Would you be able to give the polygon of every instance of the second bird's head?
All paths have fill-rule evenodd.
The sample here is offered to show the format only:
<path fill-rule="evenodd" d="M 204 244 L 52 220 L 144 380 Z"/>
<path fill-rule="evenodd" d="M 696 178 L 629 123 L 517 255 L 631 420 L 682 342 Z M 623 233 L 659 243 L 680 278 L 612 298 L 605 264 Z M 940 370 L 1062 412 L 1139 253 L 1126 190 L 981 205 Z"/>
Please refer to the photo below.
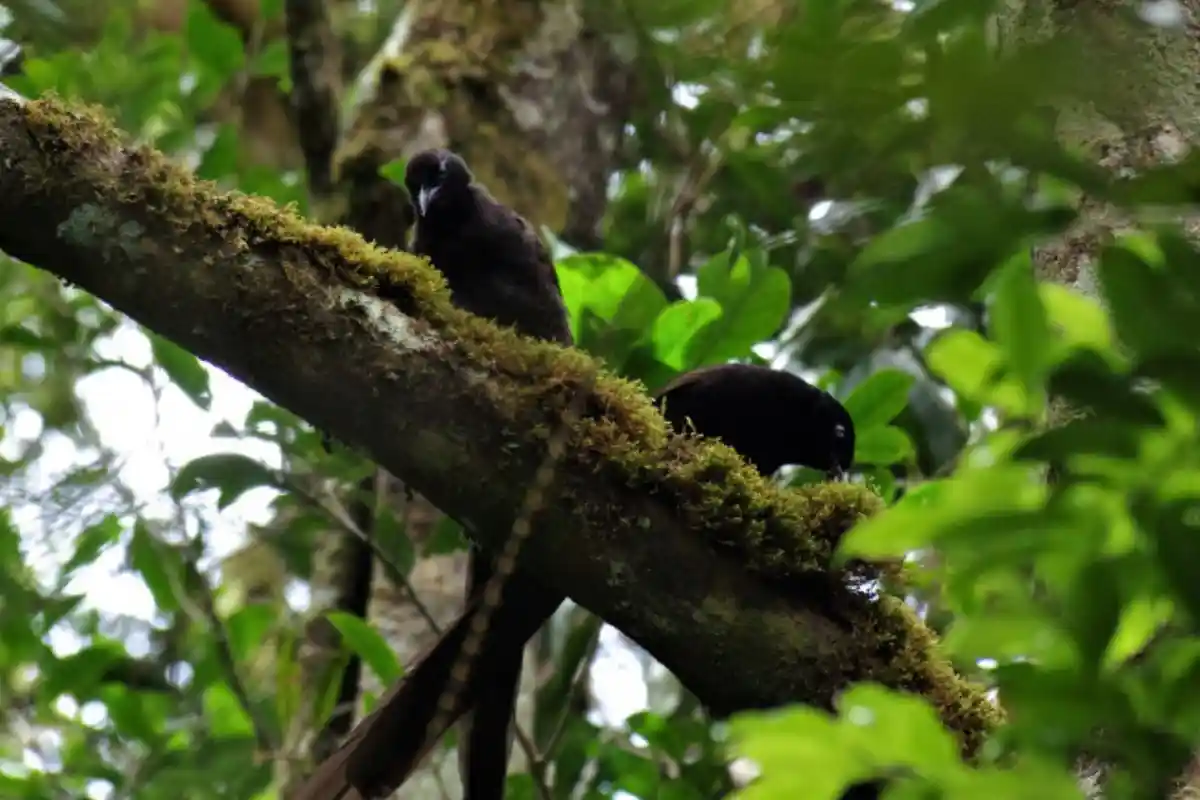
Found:
<path fill-rule="evenodd" d="M 408 162 L 405 174 L 405 186 L 419 220 L 432 218 L 440 219 L 460 213 L 469 207 L 473 177 L 464 160 L 453 152 L 445 149 L 432 149 L 420 152 Z"/>

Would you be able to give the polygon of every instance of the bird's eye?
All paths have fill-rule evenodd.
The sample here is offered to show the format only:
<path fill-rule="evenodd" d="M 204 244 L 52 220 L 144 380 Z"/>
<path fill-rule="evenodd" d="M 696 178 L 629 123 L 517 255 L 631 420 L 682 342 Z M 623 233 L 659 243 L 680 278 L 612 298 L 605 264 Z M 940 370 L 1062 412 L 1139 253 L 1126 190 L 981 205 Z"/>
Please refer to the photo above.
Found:
<path fill-rule="evenodd" d="M 836 438 L 844 438 L 846 434 L 845 426 L 841 424 L 836 424 L 833 430 Z"/>

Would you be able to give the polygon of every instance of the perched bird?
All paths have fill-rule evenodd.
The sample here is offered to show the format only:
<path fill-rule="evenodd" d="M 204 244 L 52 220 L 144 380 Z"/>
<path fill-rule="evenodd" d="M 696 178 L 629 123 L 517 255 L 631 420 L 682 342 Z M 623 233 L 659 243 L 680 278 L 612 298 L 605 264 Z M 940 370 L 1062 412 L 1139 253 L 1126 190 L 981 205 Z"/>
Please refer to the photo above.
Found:
<path fill-rule="evenodd" d="M 702 368 L 680 375 L 654 395 L 664 416 L 678 432 L 689 428 L 706 437 L 721 439 L 766 477 L 789 463 L 825 471 L 830 478 L 840 479 L 853 462 L 855 435 L 852 419 L 846 409 L 831 395 L 793 374 L 758 366 L 732 363 Z"/>
<path fill-rule="evenodd" d="M 476 183 L 464 160 L 448 150 L 427 150 L 415 155 L 407 164 L 405 184 L 415 210 L 416 228 L 411 251 L 426 256 L 446 278 L 454 305 L 533 337 L 569 345 L 573 342 L 557 276 L 550 256 L 528 221 L 498 202 Z M 480 609 L 482 590 L 494 572 L 493 559 L 473 547 L 469 555 L 466 609 L 403 682 L 385 695 L 375 712 L 361 722 L 341 748 L 322 764 L 305 785 L 304 798 L 332 800 L 353 785 L 363 797 L 382 795 L 405 778 L 444 731 L 429 730 L 473 617 Z M 502 800 L 511 740 L 511 725 L 526 643 L 565 598 L 518 572 L 506 580 L 499 607 L 493 610 L 479 653 L 471 665 L 466 686 L 448 724 L 469 713 L 458 748 L 465 800 Z"/>

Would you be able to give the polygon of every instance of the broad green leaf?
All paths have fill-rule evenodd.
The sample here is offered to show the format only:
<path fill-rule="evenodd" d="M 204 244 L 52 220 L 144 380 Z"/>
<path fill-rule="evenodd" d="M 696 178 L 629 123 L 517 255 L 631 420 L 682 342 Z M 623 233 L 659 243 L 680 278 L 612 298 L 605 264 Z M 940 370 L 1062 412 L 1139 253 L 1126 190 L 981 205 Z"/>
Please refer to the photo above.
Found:
<path fill-rule="evenodd" d="M 860 522 L 845 535 L 839 549 L 840 556 L 859 556 L 870 559 L 899 556 L 929 545 L 957 531 L 972 521 L 1011 512 L 1019 512 L 1039 508 L 1047 490 L 1031 471 L 1018 465 L 1002 464 L 986 469 L 968 470 L 948 479 L 929 481 L 910 491 L 893 506 L 882 513 Z"/>
<path fill-rule="evenodd" d="M 135 526 L 130 545 L 130 565 L 139 573 L 149 589 L 159 609 L 168 613 L 180 609 L 177 593 L 182 573 L 178 554 L 174 549 L 156 539 L 143 522 L 139 521 Z"/>
<path fill-rule="evenodd" d="M 912 766 L 925 775 L 936 775 L 940 770 L 953 769 L 959 764 L 958 746 L 950 732 L 944 727 L 927 700 L 887 689 L 877 684 L 864 683 L 850 687 L 838 700 L 839 717 L 848 725 L 868 729 L 871 735 L 862 741 L 873 751 L 877 763 Z"/>
<path fill-rule="evenodd" d="M 212 401 L 208 372 L 200 361 L 192 354 L 170 341 L 151 332 L 149 335 L 155 360 L 162 367 L 169 377 L 196 405 L 207 411 L 210 407 Z"/>
<path fill-rule="evenodd" d="M 911 374 L 897 369 L 885 369 L 874 373 L 857 385 L 843 403 L 853 420 L 856 432 L 862 434 L 872 428 L 884 426 L 891 422 L 906 406 L 909 392 L 916 380 Z"/>
<path fill-rule="evenodd" d="M 854 460 L 856 464 L 889 465 L 905 462 L 912 458 L 915 453 L 912 441 L 904 430 L 896 426 L 886 425 L 885 426 L 868 428 L 861 434 L 856 434 Z"/>
<path fill-rule="evenodd" d="M 660 313 L 654 321 L 651 333 L 654 358 L 678 371 L 684 371 L 694 366 L 687 361 L 688 343 L 702 331 L 721 317 L 722 311 L 720 305 L 710 298 L 699 298 L 693 301 L 677 301 Z"/>
<path fill-rule="evenodd" d="M 718 301 L 722 312 L 719 319 L 690 341 L 686 356 L 686 368 L 693 368 L 748 357 L 753 346 L 776 335 L 785 321 L 791 308 L 791 283 L 786 272 L 768 264 L 764 252 L 757 250 L 741 255 L 729 266 L 729 253 L 716 256 L 698 270 L 697 281 L 700 299 L 707 297 Z"/>
<path fill-rule="evenodd" d="M 997 272 L 993 286 L 993 294 L 988 313 L 989 330 L 991 337 L 1003 350 L 1010 373 L 1024 384 L 1025 392 L 1035 403 L 1034 414 L 1039 414 L 1045 400 L 1043 380 L 1048 365 L 1050 330 L 1045 309 L 1040 299 L 1031 261 L 1027 253 L 1023 252 L 1013 257 Z"/>
<path fill-rule="evenodd" d="M 92 564 L 102 553 L 119 539 L 122 529 L 120 522 L 115 514 L 109 514 L 102 520 L 90 526 L 82 532 L 76 541 L 74 552 L 62 568 L 62 579 L 66 580 L 80 567 Z"/>
<path fill-rule="evenodd" d="M 1056 396 L 1071 402 L 1076 408 L 1089 410 L 1093 415 L 1131 426 L 1159 426 L 1165 423 L 1163 412 L 1148 393 L 1139 388 L 1131 378 L 1114 372 L 1109 364 L 1092 351 L 1080 350 L 1058 366 L 1050 377 L 1049 386 Z"/>
<path fill-rule="evenodd" d="M 1104 310 L 1096 301 L 1060 284 L 1040 282 L 1037 289 L 1051 327 L 1067 346 L 1084 348 L 1104 352 L 1110 351 L 1114 343 L 1110 320 Z"/>
<path fill-rule="evenodd" d="M 239 662 L 248 661 L 259 651 L 268 640 L 268 633 L 278 620 L 278 610 L 267 603 L 252 603 L 242 607 L 228 617 L 225 623 L 225 632 L 235 659 Z"/>
<path fill-rule="evenodd" d="M 1111 246 L 1104 250 L 1097 268 L 1105 301 L 1120 339 L 1144 358 L 1191 350 L 1200 335 L 1200 308 L 1190 306 L 1180 297 L 1163 271 L 1152 266 L 1133 252 L 1129 247 Z"/>
<path fill-rule="evenodd" d="M 1132 459 L 1137 456 L 1140 445 L 1140 438 L 1136 429 L 1094 418 L 1075 419 L 1063 425 L 1044 431 L 1017 448 L 1013 455 L 1015 460 L 1030 460 L 1054 463 L 1074 456 L 1085 455 L 1098 455 L 1121 459 Z"/>
<path fill-rule="evenodd" d="M 346 645 L 367 664 L 385 685 L 391 684 L 401 676 L 402 668 L 394 652 L 383 637 L 372 627 L 355 615 L 342 612 L 328 612 L 326 616 L 343 637 Z"/>
<path fill-rule="evenodd" d="M 191 493 L 213 489 L 219 489 L 218 509 L 225 509 L 242 495 L 252 489 L 265 486 L 272 487 L 278 486 L 277 473 L 254 459 L 236 453 L 220 453 L 200 457 L 186 464 L 178 473 L 170 488 L 171 496 L 178 500 Z"/>
<path fill-rule="evenodd" d="M 1021 385 L 1004 374 L 1005 358 L 1000 348 L 972 331 L 951 328 L 938 336 L 926 347 L 926 359 L 931 370 L 945 381 L 957 393 L 985 405 L 993 405 L 1010 414 L 1024 416 L 1029 409 L 1028 396 Z"/>
<path fill-rule="evenodd" d="M 379 175 L 397 186 L 404 187 L 404 178 L 407 166 L 407 158 L 396 158 L 385 163 L 379 169 Z"/>
<path fill-rule="evenodd" d="M 203 691 L 202 703 L 209 733 L 218 739 L 227 738 L 240 739 L 253 737 L 254 729 L 251 718 L 226 683 L 213 683 Z"/>
<path fill-rule="evenodd" d="M 770 712 L 751 712 L 735 715 L 729 722 L 733 750 L 737 755 L 752 759 L 762 774 L 736 795 L 747 800 L 773 800 L 777 798 L 811 798 L 815 800 L 835 800 L 849 783 L 866 777 L 870 766 L 857 746 L 861 741 L 857 731 L 842 725 L 821 711 L 803 706 L 793 706 Z"/>
<path fill-rule="evenodd" d="M 51 702 L 63 693 L 71 693 L 80 699 L 93 697 L 96 685 L 102 680 L 113 665 L 129 657 L 121 645 L 115 642 L 101 640 L 70 656 L 40 665 L 42 676 L 37 689 L 45 702 Z"/>
<path fill-rule="evenodd" d="M 208 84 L 220 83 L 232 77 L 245 65 L 245 55 L 241 37 L 235 28 L 218 19 L 205 3 L 195 0 L 190 0 L 187 6 L 186 33 L 186 42 L 189 55 L 201 65 L 204 71 L 204 82 Z"/>
<path fill-rule="evenodd" d="M 1200 620 L 1200 581 L 1196 580 L 1194 565 L 1200 562 L 1200 497 L 1165 502 L 1155 507 L 1144 508 L 1138 515 L 1143 524 L 1143 529 L 1150 539 L 1158 567 L 1181 606 L 1187 610 L 1192 621 Z"/>

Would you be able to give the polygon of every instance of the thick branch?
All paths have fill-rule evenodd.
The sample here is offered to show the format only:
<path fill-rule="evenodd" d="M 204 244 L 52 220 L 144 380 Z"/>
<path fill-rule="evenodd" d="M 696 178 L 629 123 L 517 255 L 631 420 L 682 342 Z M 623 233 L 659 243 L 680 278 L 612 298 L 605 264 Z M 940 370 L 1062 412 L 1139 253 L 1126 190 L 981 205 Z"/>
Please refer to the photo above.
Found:
<path fill-rule="evenodd" d="M 315 226 L 258 199 L 217 193 L 150 150 L 127 148 L 97 115 L 45 100 L 22 106 L 0 99 L 0 249 L 77 284 L 337 436 L 367 449 L 383 466 L 464 523 L 471 535 L 493 549 L 500 546 L 561 411 L 597 368 L 586 354 L 527 340 L 452 308 L 439 275 L 417 258 L 368 246 L 355 234 Z M 843 530 L 878 507 L 878 499 L 862 487 L 830 484 L 792 492 L 772 488 L 724 446 L 672 436 L 638 385 L 602 375 L 588 394 L 584 417 L 570 433 L 568 450 L 522 566 L 618 627 L 657 657 L 716 712 L 802 701 L 828 706 L 848 681 L 867 679 L 925 694 L 972 752 L 996 717 L 981 691 L 959 679 L 934 652 L 932 635 L 897 601 L 871 599 L 828 570 L 831 553 Z"/>

